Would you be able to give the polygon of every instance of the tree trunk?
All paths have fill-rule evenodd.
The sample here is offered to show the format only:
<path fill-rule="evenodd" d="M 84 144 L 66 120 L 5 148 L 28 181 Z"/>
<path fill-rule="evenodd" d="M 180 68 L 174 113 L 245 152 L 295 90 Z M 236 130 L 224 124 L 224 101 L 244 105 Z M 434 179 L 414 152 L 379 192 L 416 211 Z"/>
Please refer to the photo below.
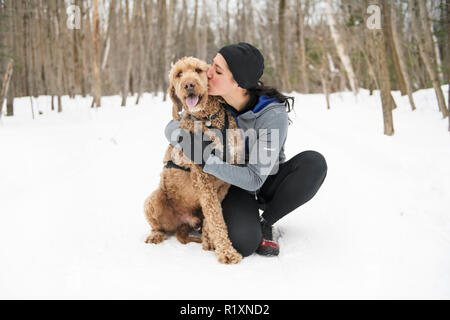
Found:
<path fill-rule="evenodd" d="M 227 45 L 231 43 L 230 32 L 230 19 L 229 4 L 229 0 L 226 0 L 226 15 L 225 13 L 226 22 L 225 35 L 226 43 Z"/>
<path fill-rule="evenodd" d="M 289 92 L 291 91 L 287 62 L 287 49 L 285 35 L 285 29 L 286 21 L 285 17 L 286 5 L 286 0 L 280 0 L 279 4 L 278 27 L 280 61 L 281 69 L 282 90 Z"/>
<path fill-rule="evenodd" d="M 200 32 L 199 45 L 198 57 L 202 60 L 206 60 L 207 58 L 207 30 L 208 30 L 207 26 L 207 22 L 206 1 L 202 0 L 202 15 L 200 21 L 201 28 Z"/>
<path fill-rule="evenodd" d="M 372 32 L 369 28 L 364 28 L 363 34 L 364 40 L 364 48 L 361 44 L 361 50 L 364 56 L 366 63 L 368 67 L 369 75 L 372 81 L 369 80 L 369 87 L 370 95 L 372 95 L 374 88 L 380 90 L 380 88 L 374 66 L 377 66 L 378 64 L 376 60 L 376 52 L 373 41 Z M 368 15 L 366 9 L 368 6 L 367 0 L 365 0 L 363 7 L 362 16 L 364 17 L 364 21 L 367 21 Z"/>
<path fill-rule="evenodd" d="M 197 27 L 198 21 L 198 0 L 195 0 L 195 4 L 193 22 L 191 34 L 191 39 L 190 43 L 193 47 L 192 51 L 194 56 L 198 56 L 199 52 L 198 47 L 198 42 L 199 38 L 198 33 L 198 25 Z"/>
<path fill-rule="evenodd" d="M 128 37 L 126 45 L 127 51 L 127 61 L 125 73 L 123 81 L 122 100 L 121 106 L 125 108 L 127 98 L 130 88 L 130 79 L 132 63 L 134 55 L 133 52 L 134 35 L 136 34 L 137 22 L 137 16 L 138 8 L 137 1 L 134 1 L 133 6 L 132 16 L 132 20 L 127 25 L 128 30 L 127 31 Z M 126 1 L 127 7 L 127 20 L 128 18 L 128 0 Z"/>
<path fill-rule="evenodd" d="M 448 116 L 445 100 L 440 86 L 435 58 L 434 47 L 432 40 L 428 18 L 428 15 L 425 4 L 421 1 L 409 0 L 409 4 L 411 16 L 411 21 L 418 44 L 420 55 L 424 63 L 435 90 L 439 108 L 444 118 Z M 420 28 L 416 12 L 419 12 L 421 21 L 422 29 Z M 419 6 L 416 5 L 418 1 Z"/>
<path fill-rule="evenodd" d="M 56 92 L 56 88 L 57 82 L 55 76 L 57 72 L 55 58 L 55 51 L 53 48 L 53 44 L 55 43 L 54 38 L 54 34 L 52 26 L 53 26 L 51 13 L 53 12 L 51 4 L 47 3 L 46 17 L 47 21 L 47 26 L 46 35 L 47 45 L 49 70 L 50 70 L 48 79 L 49 89 L 49 94 L 53 96 Z M 54 111 L 53 97 L 51 103 L 51 110 Z"/>
<path fill-rule="evenodd" d="M 392 113 L 393 106 L 392 104 L 393 100 L 391 96 L 391 92 L 389 72 L 387 61 L 386 52 L 386 44 L 383 30 L 375 29 L 368 33 L 370 34 L 372 32 L 374 44 L 378 61 L 379 61 L 378 77 L 380 86 L 380 92 L 382 107 L 383 118 L 384 128 L 384 134 L 390 136 L 394 134 L 393 118 Z M 379 0 L 375 3 L 381 7 L 382 7 L 381 1 Z"/>
<path fill-rule="evenodd" d="M 38 97 L 38 81 L 35 81 L 35 75 L 38 75 L 39 72 L 37 67 L 36 58 L 36 38 L 35 34 L 36 28 L 36 17 L 34 17 L 34 8 L 32 8 L 37 4 L 30 2 L 28 7 L 29 21 L 28 20 L 29 26 L 29 42 L 30 60 L 29 64 L 30 68 L 29 78 L 30 88 L 30 95 L 34 97 Z"/>
<path fill-rule="evenodd" d="M 100 29 L 99 25 L 98 4 L 98 0 L 93 0 L 94 9 L 93 14 L 93 38 L 94 56 L 92 60 L 93 64 L 94 85 L 93 90 L 93 102 L 97 108 L 101 106 L 101 85 L 100 62 Z"/>
<path fill-rule="evenodd" d="M 36 10 L 37 11 L 38 19 L 38 30 L 37 30 L 39 37 L 38 41 L 39 45 L 39 54 L 40 72 L 41 76 L 40 79 L 42 86 L 43 92 L 39 92 L 39 93 L 48 95 L 49 93 L 47 80 L 46 73 L 45 44 L 45 42 L 49 40 L 45 38 L 45 24 L 43 19 L 41 15 L 41 8 L 38 7 Z"/>
<path fill-rule="evenodd" d="M 64 85 L 64 61 L 63 63 L 64 57 L 64 46 L 62 33 L 65 31 L 61 29 L 61 18 L 60 14 L 61 8 L 64 4 L 56 0 L 54 9 L 55 15 L 55 28 L 56 50 L 57 57 L 56 62 L 57 70 L 56 74 L 57 82 L 57 97 L 58 95 L 57 101 L 58 103 L 57 112 L 62 112 L 63 109 L 61 96 L 66 92 Z"/>
<path fill-rule="evenodd" d="M 7 95 L 10 81 L 13 72 L 14 60 L 12 59 L 10 59 L 8 64 L 6 72 L 2 83 L 2 87 L 0 93 L 0 119 L 2 115 L 2 113 L 3 103 L 6 96 Z"/>
<path fill-rule="evenodd" d="M 304 21 L 304 17 L 302 7 L 302 0 L 297 0 L 296 4 L 297 6 L 297 17 L 296 30 L 297 42 L 296 40 L 297 48 L 297 56 L 299 61 L 297 64 L 298 68 L 298 72 L 300 76 L 300 82 L 299 91 L 303 93 L 309 93 L 308 79 L 307 74 L 306 56 L 305 47 L 305 40 Z"/>
<path fill-rule="evenodd" d="M 6 116 L 13 116 L 14 114 L 14 104 L 15 90 L 14 85 L 11 81 L 7 96 L 7 103 Z"/>
<path fill-rule="evenodd" d="M 447 40 L 446 44 L 447 50 L 446 59 L 447 61 L 446 76 L 448 87 L 448 105 L 447 103 L 448 109 L 449 114 L 450 112 L 450 0 L 446 0 L 446 6 L 445 4 L 446 10 L 446 28 Z M 450 132 L 450 115 L 449 118 L 449 125 L 448 129 Z"/>
<path fill-rule="evenodd" d="M 166 61 L 165 74 L 167 74 L 169 65 L 174 62 L 175 56 L 175 39 L 174 28 L 175 18 L 176 0 L 170 0 L 169 3 L 168 13 L 167 20 L 167 33 L 166 35 L 167 39 L 165 53 L 166 57 Z M 200 59 L 206 59 L 206 53 L 205 57 Z M 206 49 L 206 43 L 205 45 L 205 51 Z"/>
<path fill-rule="evenodd" d="M 147 20 L 148 8 L 144 2 L 144 9 L 140 8 L 138 11 L 138 31 L 136 35 L 136 40 L 138 44 L 139 60 L 137 67 L 137 98 L 134 104 L 138 105 L 143 92 L 143 88 L 148 62 L 147 58 L 149 53 L 148 54 L 149 32 L 148 33 L 146 18 Z"/>
<path fill-rule="evenodd" d="M 159 52 L 164 54 L 158 54 L 158 72 L 157 76 L 158 82 L 158 88 L 163 94 L 163 101 L 165 101 L 167 93 L 166 91 L 168 80 L 167 81 L 168 76 L 166 73 L 167 68 L 167 64 L 164 53 L 166 48 L 166 40 L 167 42 L 166 36 L 160 38 L 159 45 Z M 168 26 L 167 15 L 167 8 L 165 0 L 158 0 L 158 31 L 160 35 L 166 35 Z M 194 20 L 197 18 L 195 16 Z"/>
<path fill-rule="evenodd" d="M 386 55 L 384 34 L 382 30 L 375 30 L 374 32 L 376 48 L 380 63 L 379 79 L 380 87 L 380 92 L 383 112 L 384 134 L 390 136 L 394 134 L 392 110 L 393 109 L 392 100 L 390 89 L 390 81 Z"/>
<path fill-rule="evenodd" d="M 356 96 L 359 90 L 357 81 L 350 58 L 345 50 L 345 46 L 337 29 L 337 24 L 334 16 L 332 10 L 332 0 L 326 0 L 326 13 L 332 37 L 334 41 L 340 60 L 341 60 L 345 70 L 350 83 L 351 89 Z"/>
<path fill-rule="evenodd" d="M 30 96 L 31 94 L 30 90 L 29 77 L 29 69 L 27 43 L 28 45 L 28 27 L 29 21 L 28 23 L 29 18 L 28 13 L 26 6 L 26 4 L 24 8 L 22 2 L 19 1 L 19 11 L 23 11 L 23 41 L 22 45 L 23 51 L 22 49 L 23 57 L 23 68 L 25 84 L 25 96 Z"/>
<path fill-rule="evenodd" d="M 237 17 L 239 17 L 238 24 L 237 24 L 239 32 L 238 33 L 239 38 L 238 41 L 240 42 L 242 41 L 251 42 L 251 40 L 247 40 L 248 36 L 247 29 L 247 25 L 246 8 L 244 2 L 244 0 L 238 0 L 236 4 L 238 8 L 238 12 Z M 279 0 L 282 1 L 284 0 Z"/>
<path fill-rule="evenodd" d="M 399 61 L 400 71 L 402 74 L 405 81 L 406 89 L 411 107 L 413 111 L 416 109 L 413 97 L 413 90 L 406 59 L 403 48 L 403 42 L 400 35 L 400 30 L 398 22 L 397 8 L 394 2 L 391 7 L 392 29 L 393 44 L 393 48 L 397 54 Z"/>
<path fill-rule="evenodd" d="M 398 53 L 395 49 L 394 41 L 393 36 L 393 27 L 391 17 L 390 9 L 390 5 L 388 4 L 388 0 L 383 0 L 384 14 L 384 21 L 386 26 L 382 29 L 385 31 L 385 36 L 388 52 L 387 50 L 387 54 L 391 56 L 397 81 L 398 86 L 402 96 L 407 94 L 406 83 L 402 72 L 401 71 Z M 391 4 L 395 6 L 395 3 Z"/>
<path fill-rule="evenodd" d="M 328 78 L 325 67 L 322 67 L 319 72 L 320 72 L 320 77 L 322 85 L 323 92 L 325 96 L 327 105 L 327 109 L 330 109 L 329 93 L 328 84 Z"/>
<path fill-rule="evenodd" d="M 84 13 L 83 1 L 79 0 L 76 0 L 76 3 L 80 9 L 80 28 L 78 31 L 80 36 L 76 38 L 79 42 L 79 50 L 80 54 L 79 61 L 79 76 L 80 76 L 79 80 L 80 92 L 83 98 L 84 97 L 86 96 L 86 82 L 85 78 L 86 76 L 84 71 L 86 63 L 85 60 L 85 48 L 84 44 L 85 40 L 85 30 L 83 21 Z"/>

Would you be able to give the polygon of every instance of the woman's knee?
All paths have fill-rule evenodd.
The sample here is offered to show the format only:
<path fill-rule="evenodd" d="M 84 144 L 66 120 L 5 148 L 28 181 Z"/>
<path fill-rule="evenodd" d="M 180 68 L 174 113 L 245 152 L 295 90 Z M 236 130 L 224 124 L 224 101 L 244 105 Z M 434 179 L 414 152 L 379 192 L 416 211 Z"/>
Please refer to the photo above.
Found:
<path fill-rule="evenodd" d="M 308 166 L 309 169 L 321 173 L 321 175 L 325 176 L 327 172 L 328 166 L 327 168 L 327 163 L 325 157 L 320 153 L 316 151 L 311 150 L 307 150 L 307 151 L 302 152 L 297 155 L 297 161 L 301 162 L 304 165 Z"/>

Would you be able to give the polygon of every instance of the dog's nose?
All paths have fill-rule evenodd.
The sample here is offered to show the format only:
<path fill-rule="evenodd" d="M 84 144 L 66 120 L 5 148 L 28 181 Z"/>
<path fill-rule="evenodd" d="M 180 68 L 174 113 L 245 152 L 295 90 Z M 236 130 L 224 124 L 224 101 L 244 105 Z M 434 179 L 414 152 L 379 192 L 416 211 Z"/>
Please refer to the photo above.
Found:
<path fill-rule="evenodd" d="M 195 87 L 195 83 L 192 81 L 187 81 L 184 85 L 184 89 L 189 90 L 193 90 Z"/>

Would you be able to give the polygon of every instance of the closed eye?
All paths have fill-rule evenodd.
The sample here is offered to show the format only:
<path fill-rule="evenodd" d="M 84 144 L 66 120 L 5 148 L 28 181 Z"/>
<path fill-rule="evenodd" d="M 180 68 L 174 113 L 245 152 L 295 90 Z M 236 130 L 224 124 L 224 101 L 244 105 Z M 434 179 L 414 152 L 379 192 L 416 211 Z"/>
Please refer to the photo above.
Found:
<path fill-rule="evenodd" d="M 200 73 L 204 72 L 203 71 L 202 69 L 197 68 L 196 67 L 195 72 Z"/>

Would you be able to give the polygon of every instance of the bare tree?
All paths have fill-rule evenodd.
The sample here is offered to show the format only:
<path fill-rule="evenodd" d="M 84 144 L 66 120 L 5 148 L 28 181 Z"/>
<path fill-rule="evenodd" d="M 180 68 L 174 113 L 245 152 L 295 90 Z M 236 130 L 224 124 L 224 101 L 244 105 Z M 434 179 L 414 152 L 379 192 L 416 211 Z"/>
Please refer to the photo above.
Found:
<path fill-rule="evenodd" d="M 337 22 L 334 16 L 333 11 L 333 5 L 332 0 L 326 0 L 326 12 L 331 33 L 333 39 L 339 56 L 346 72 L 352 90 L 355 95 L 357 94 L 359 89 L 357 81 L 350 58 L 346 52 L 345 45 L 341 39 L 341 36 L 337 28 Z"/>
<path fill-rule="evenodd" d="M 101 54 L 100 49 L 100 30 L 99 21 L 98 4 L 98 0 L 93 0 L 94 7 L 93 16 L 93 38 L 94 56 L 92 60 L 93 64 L 94 85 L 93 90 L 93 103 L 97 107 L 101 107 L 101 83 L 100 62 L 100 58 Z"/>
<path fill-rule="evenodd" d="M 402 95 L 407 95 L 406 82 L 404 76 L 401 70 L 398 53 L 395 47 L 393 36 L 393 27 L 392 22 L 390 5 L 388 0 L 383 0 L 384 16 L 385 27 L 383 28 L 385 35 L 387 55 L 392 57 L 392 65 L 393 65 L 398 87 Z M 395 5 L 394 1 L 391 5 Z"/>
<path fill-rule="evenodd" d="M 0 119 L 2 115 L 2 113 L 3 103 L 8 91 L 10 80 L 13 72 L 14 60 L 12 59 L 11 58 L 8 64 L 7 69 L 7 70 L 4 77 L 0 93 Z"/>
<path fill-rule="evenodd" d="M 305 93 L 309 93 L 309 88 L 307 76 L 306 54 L 305 47 L 305 35 L 304 20 L 304 16 L 302 8 L 302 0 L 296 0 L 296 15 L 297 20 L 296 27 L 296 35 L 297 39 L 296 44 L 296 48 L 298 60 L 299 60 L 297 64 L 298 68 L 298 72 L 300 76 L 300 82 L 299 91 Z"/>
<path fill-rule="evenodd" d="M 161 37 L 160 43 L 159 52 L 163 53 L 165 52 L 167 37 L 166 38 L 168 23 L 167 19 L 167 15 L 166 0 L 158 0 L 158 17 L 159 35 L 165 35 Z M 166 72 L 167 68 L 167 63 L 164 54 L 158 55 L 159 59 L 158 63 L 159 69 L 157 77 L 159 85 L 158 87 L 163 93 L 163 100 L 166 101 L 167 76 Z"/>
<path fill-rule="evenodd" d="M 195 0 L 195 4 L 193 21 L 191 35 L 191 40 L 190 42 L 193 47 L 192 54 L 195 56 L 197 56 L 199 51 L 198 44 L 199 33 L 198 30 L 198 0 Z"/>
<path fill-rule="evenodd" d="M 445 14 L 446 20 L 447 41 L 446 45 L 447 53 L 446 58 L 447 56 L 447 62 L 446 77 L 448 85 L 448 110 L 450 114 L 450 0 L 446 0 L 446 6 L 445 4 L 446 12 L 446 16 Z M 450 132 L 450 115 L 449 118 L 449 125 L 448 129 Z"/>
<path fill-rule="evenodd" d="M 287 63 L 287 55 L 286 57 L 287 51 L 287 46 L 285 36 L 286 36 L 285 31 L 285 24 L 286 0 L 280 0 L 279 4 L 278 21 L 279 24 L 278 29 L 280 57 L 281 74 L 282 86 L 283 90 L 290 92 L 290 84 L 288 68 Z"/>
<path fill-rule="evenodd" d="M 200 31 L 200 35 L 198 43 L 198 49 L 197 53 L 199 58 L 203 60 L 207 60 L 207 5 L 205 0 L 202 0 L 202 13 L 200 21 L 201 28 Z"/>
<path fill-rule="evenodd" d="M 402 75 L 405 82 L 406 88 L 407 93 L 411 107 L 413 111 L 416 109 L 413 97 L 413 89 L 409 73 L 406 59 L 403 47 L 403 42 L 401 38 L 400 30 L 398 22 L 398 16 L 397 12 L 398 8 L 396 6 L 393 2 L 391 6 L 392 30 L 393 44 L 393 48 L 397 54 L 399 61 L 400 71 Z"/>
<path fill-rule="evenodd" d="M 126 12 L 127 30 L 128 36 L 126 44 L 127 52 L 128 50 L 127 56 L 127 60 L 125 72 L 123 82 L 122 97 L 122 101 L 121 106 L 125 108 L 128 94 L 130 90 L 130 82 L 132 63 L 134 56 L 134 48 L 133 46 L 135 34 L 137 33 L 137 29 L 138 25 L 137 20 L 137 14 L 139 6 L 139 1 L 134 1 L 133 3 L 132 18 L 129 22 L 129 16 L 128 12 L 129 4 L 128 0 L 126 0 Z"/>
<path fill-rule="evenodd" d="M 446 106 L 444 97 L 440 86 L 436 61 L 436 55 L 434 52 L 434 47 L 430 29 L 428 14 L 424 2 L 415 0 L 409 0 L 411 22 L 414 30 L 414 34 L 417 39 L 420 54 L 433 85 L 438 102 L 439 109 L 441 112 L 444 118 L 448 116 L 448 112 Z M 420 29 L 417 12 L 420 14 L 420 24 L 423 26 Z"/>
<path fill-rule="evenodd" d="M 390 136 L 394 134 L 393 120 L 392 113 L 393 108 L 391 92 L 390 80 L 386 54 L 386 42 L 383 31 L 378 29 L 374 29 L 373 33 L 376 51 L 380 63 L 379 74 L 380 92 L 383 112 L 384 134 Z M 377 3 L 381 7 L 380 1 L 378 0 Z"/>

